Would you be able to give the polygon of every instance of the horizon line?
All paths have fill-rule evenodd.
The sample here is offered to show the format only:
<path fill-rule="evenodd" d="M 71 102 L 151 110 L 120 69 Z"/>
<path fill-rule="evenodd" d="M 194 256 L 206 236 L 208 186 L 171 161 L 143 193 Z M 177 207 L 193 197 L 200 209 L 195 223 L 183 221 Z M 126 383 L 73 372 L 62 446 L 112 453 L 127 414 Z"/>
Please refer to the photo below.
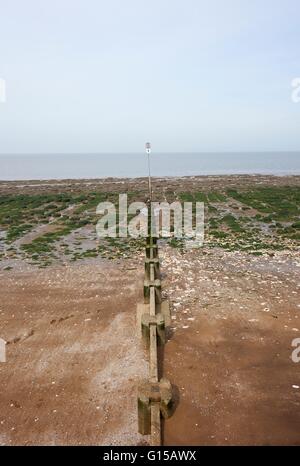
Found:
<path fill-rule="evenodd" d="M 300 153 L 300 149 L 296 150 L 248 150 L 218 151 L 159 151 L 152 150 L 152 153 L 157 154 L 255 154 L 260 153 L 269 154 L 292 153 Z M 118 151 L 84 152 L 20 152 L 0 152 L 0 156 L 21 155 L 60 155 L 104 155 L 108 154 L 112 155 L 127 154 L 129 155 L 145 153 L 145 150 L 139 151 L 126 151 L 122 152 Z"/>

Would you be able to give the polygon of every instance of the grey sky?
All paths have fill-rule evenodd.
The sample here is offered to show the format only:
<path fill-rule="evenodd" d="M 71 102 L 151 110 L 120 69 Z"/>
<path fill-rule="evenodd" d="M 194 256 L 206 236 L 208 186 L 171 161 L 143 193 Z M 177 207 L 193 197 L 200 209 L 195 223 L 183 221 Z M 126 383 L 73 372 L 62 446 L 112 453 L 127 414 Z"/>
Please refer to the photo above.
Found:
<path fill-rule="evenodd" d="M 300 75 L 300 0 L 251 0 L 181 0 L 43 0 L 0 0 L 0 78 L 6 79 L 7 103 L 0 103 L 0 153 L 15 152 L 95 152 L 141 151 L 146 140 L 150 139 L 155 149 L 161 151 L 299 150 L 300 105 L 291 101 L 291 80 Z"/>

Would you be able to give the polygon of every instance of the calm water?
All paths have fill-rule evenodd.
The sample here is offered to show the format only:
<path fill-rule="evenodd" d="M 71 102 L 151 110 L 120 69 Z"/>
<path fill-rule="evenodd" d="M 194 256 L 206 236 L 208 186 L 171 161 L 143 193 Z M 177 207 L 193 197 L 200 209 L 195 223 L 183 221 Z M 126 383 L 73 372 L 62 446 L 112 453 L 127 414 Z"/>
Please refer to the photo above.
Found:
<path fill-rule="evenodd" d="M 77 178 L 129 177 L 139 177 L 147 175 L 147 159 L 145 154 L 130 153 L 110 154 L 100 153 L 102 154 L 52 154 L 30 155 L 0 155 L 0 180 L 52 179 Z M 153 153 L 151 155 L 151 170 L 153 176 L 174 176 L 220 174 L 275 174 L 279 175 L 292 174 L 300 174 L 300 152 L 254 153 Z"/>

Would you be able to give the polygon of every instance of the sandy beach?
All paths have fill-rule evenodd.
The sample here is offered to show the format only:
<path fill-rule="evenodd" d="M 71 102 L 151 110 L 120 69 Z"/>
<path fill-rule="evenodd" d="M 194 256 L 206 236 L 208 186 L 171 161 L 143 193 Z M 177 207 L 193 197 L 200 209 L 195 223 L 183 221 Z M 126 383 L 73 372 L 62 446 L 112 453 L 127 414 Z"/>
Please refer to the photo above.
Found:
<path fill-rule="evenodd" d="M 146 445 L 149 439 L 137 434 L 136 390 L 138 382 L 147 372 L 147 354 L 143 351 L 136 330 L 136 304 L 142 301 L 143 265 L 144 253 L 142 240 L 100 242 L 95 233 L 95 209 L 99 199 L 115 200 L 118 193 L 127 193 L 131 200 L 145 200 L 147 196 L 147 179 L 109 179 L 102 180 L 22 181 L 0 182 L 1 215 L 0 228 L 0 335 L 6 342 L 7 363 L 0 363 L 1 394 L 0 399 L 0 445 Z M 174 415 L 164 423 L 164 445 L 300 445 L 300 366 L 291 360 L 292 340 L 300 336 L 299 305 L 299 208 L 300 176 L 236 175 L 174 178 L 155 178 L 153 186 L 156 200 L 203 200 L 206 206 L 206 235 L 203 247 L 192 251 L 170 240 L 159 240 L 159 247 L 164 295 L 170 302 L 172 321 L 163 357 L 163 374 L 172 382 L 176 404 Z"/>

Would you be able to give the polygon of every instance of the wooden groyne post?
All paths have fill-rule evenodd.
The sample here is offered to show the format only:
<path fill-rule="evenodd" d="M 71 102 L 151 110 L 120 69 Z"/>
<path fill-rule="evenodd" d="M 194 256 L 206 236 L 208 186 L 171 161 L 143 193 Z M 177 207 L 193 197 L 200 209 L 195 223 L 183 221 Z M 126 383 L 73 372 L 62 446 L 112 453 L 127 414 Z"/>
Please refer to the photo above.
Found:
<path fill-rule="evenodd" d="M 157 238 L 153 237 L 149 234 L 146 241 L 144 292 L 144 303 L 138 305 L 137 310 L 138 322 L 144 344 L 149 350 L 149 377 L 140 383 L 138 389 L 138 424 L 139 432 L 144 435 L 150 435 L 150 442 L 152 446 L 160 446 L 162 441 L 161 422 L 161 415 L 165 418 L 171 416 L 172 406 L 172 388 L 170 382 L 159 375 L 158 345 L 163 345 L 165 342 L 166 328 L 170 325 L 170 313 L 168 300 L 162 300 L 161 287 L 160 265 L 158 255 Z"/>

